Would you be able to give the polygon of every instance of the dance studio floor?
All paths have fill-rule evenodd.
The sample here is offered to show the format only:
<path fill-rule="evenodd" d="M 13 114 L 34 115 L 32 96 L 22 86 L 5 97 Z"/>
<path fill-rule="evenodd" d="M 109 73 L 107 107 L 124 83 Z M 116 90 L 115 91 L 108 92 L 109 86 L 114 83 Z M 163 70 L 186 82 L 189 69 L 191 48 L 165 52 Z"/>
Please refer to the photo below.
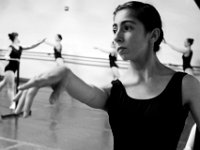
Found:
<path fill-rule="evenodd" d="M 107 114 L 103 111 L 93 109 L 83 104 L 78 101 L 73 99 L 66 93 L 63 94 L 60 99 L 53 105 L 48 104 L 48 98 L 51 92 L 51 88 L 42 88 L 37 95 L 32 108 L 32 116 L 26 119 L 20 118 L 11 118 L 0 121 L 0 150 L 112 150 L 112 146 L 113 140 L 111 131 L 109 127 L 108 118 Z M 5 91 L 0 92 L 0 110 L 1 114 L 5 114 L 10 113 L 8 107 L 9 105 Z M 186 128 L 184 133 L 179 143 L 178 150 L 182 150 L 183 147 L 187 138 L 187 135 L 192 124 L 191 118 L 188 119 L 190 120 L 186 122 Z"/>
<path fill-rule="evenodd" d="M 52 105 L 48 104 L 48 98 L 52 89 L 44 88 L 39 91 L 32 108 L 32 116 L 26 119 L 20 118 L 13 118 L 2 120 L 0 122 L 0 150 L 112 150 L 112 136 L 107 119 L 108 119 L 107 114 L 103 111 L 99 110 L 95 110 L 69 97 L 66 93 L 62 95 L 60 99 L 56 104 Z M 0 93 L 0 110 L 1 114 L 9 113 L 8 104 L 5 92 Z"/>

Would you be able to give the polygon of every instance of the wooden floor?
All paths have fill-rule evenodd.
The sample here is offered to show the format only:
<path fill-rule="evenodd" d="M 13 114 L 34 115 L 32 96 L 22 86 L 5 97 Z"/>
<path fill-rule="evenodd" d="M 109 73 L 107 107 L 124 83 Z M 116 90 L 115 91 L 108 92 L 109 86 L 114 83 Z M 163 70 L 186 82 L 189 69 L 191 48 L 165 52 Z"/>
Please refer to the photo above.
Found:
<path fill-rule="evenodd" d="M 83 104 L 78 101 L 73 99 L 66 93 L 62 95 L 60 99 L 53 105 L 48 104 L 48 98 L 52 90 L 48 88 L 44 88 L 39 91 L 34 102 L 32 109 L 32 116 L 26 119 L 20 118 L 13 118 L 2 120 L 0 122 L 0 150 L 112 150 L 113 141 L 112 137 L 112 133 L 109 126 L 107 114 L 103 111 L 93 109 Z M 1 114 L 5 114 L 10 113 L 9 108 L 8 110 L 9 104 L 5 91 L 0 92 L 0 110 Z M 182 150 L 185 144 L 190 128 L 193 122 L 190 116 L 186 123 L 185 130 L 182 136 L 178 146 L 178 150 Z"/>
<path fill-rule="evenodd" d="M 104 111 L 92 109 L 85 105 L 69 97 L 66 93 L 62 95 L 60 100 L 55 104 L 51 106 L 48 102 L 48 98 L 50 94 L 51 90 L 47 88 L 42 88 L 39 92 L 33 105 L 32 112 L 32 116 L 26 119 L 20 118 L 13 118 L 0 121 L 0 149 L 5 150 L 71 150 L 112 150 L 112 134 L 108 122 L 108 116 Z M 4 91 L 0 93 L 0 110 L 1 114 L 5 114 L 9 113 L 9 108 L 8 110 L 9 103 L 7 99 L 6 93 Z"/>

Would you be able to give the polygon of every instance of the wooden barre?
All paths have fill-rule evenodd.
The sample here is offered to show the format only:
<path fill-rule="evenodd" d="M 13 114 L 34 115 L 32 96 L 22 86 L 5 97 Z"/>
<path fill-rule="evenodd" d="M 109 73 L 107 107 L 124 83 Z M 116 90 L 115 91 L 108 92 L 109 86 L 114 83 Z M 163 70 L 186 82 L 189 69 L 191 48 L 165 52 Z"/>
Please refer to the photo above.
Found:
<path fill-rule="evenodd" d="M 11 61 L 16 61 L 20 62 L 20 59 L 7 58 L 0 58 L 0 60 Z"/>

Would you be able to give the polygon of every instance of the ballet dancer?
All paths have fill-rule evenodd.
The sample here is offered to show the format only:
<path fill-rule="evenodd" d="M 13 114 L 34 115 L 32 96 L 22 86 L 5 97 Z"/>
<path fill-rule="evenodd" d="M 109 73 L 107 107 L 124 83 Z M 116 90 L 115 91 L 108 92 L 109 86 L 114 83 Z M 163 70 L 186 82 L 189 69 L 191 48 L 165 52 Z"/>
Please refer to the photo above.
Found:
<path fill-rule="evenodd" d="M 116 62 L 117 60 L 117 55 L 118 55 L 116 50 L 114 42 L 112 42 L 111 47 L 112 48 L 111 51 L 96 47 L 93 48 L 101 51 L 105 53 L 108 53 L 109 55 L 109 64 L 112 71 L 113 78 L 114 80 L 119 78 L 120 76 L 118 68 L 119 68 Z"/>
<path fill-rule="evenodd" d="M 182 53 L 182 57 L 183 65 L 182 63 L 183 69 L 183 71 L 189 74 L 194 75 L 193 73 L 193 69 L 191 65 L 191 62 L 193 54 L 192 48 L 191 48 L 193 44 L 194 40 L 193 38 L 187 38 L 184 43 L 185 48 L 178 48 L 173 45 L 169 43 L 164 40 L 164 43 L 168 45 L 169 47 L 178 52 Z"/>
<path fill-rule="evenodd" d="M 62 40 L 62 36 L 60 34 L 56 34 L 55 37 L 55 43 L 52 43 L 45 41 L 46 44 L 53 47 L 55 60 L 58 66 L 59 65 L 64 65 L 64 61 L 62 57 L 62 46 L 61 42 Z"/>
<path fill-rule="evenodd" d="M 24 47 L 20 46 L 20 42 L 18 37 L 18 33 L 16 32 L 11 32 L 13 33 L 9 33 L 8 36 L 12 43 L 11 44 L 8 49 L 8 51 L 6 55 L 5 56 L 5 60 L 6 58 L 9 62 L 6 66 L 4 71 L 5 71 L 4 77 L 2 81 L 0 83 L 0 92 L 5 86 L 6 88 L 8 97 L 11 103 L 9 108 L 13 110 L 16 106 L 16 103 L 12 101 L 13 98 L 15 94 L 15 72 L 18 71 L 19 68 L 21 55 L 24 50 L 29 50 L 34 48 L 38 46 L 46 40 L 44 39 L 36 44 L 33 45 L 29 47 Z"/>

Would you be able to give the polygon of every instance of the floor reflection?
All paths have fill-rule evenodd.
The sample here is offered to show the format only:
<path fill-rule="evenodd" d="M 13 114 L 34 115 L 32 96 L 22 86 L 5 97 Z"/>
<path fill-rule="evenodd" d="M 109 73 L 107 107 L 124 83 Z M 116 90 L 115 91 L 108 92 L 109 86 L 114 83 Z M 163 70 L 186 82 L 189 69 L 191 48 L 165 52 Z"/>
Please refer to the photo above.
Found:
<path fill-rule="evenodd" d="M 93 109 L 83 104 L 76 100 L 74 100 L 68 95 L 66 93 L 62 95 L 60 99 L 53 105 L 49 104 L 48 100 L 51 90 L 47 88 L 43 88 L 38 94 L 32 108 L 32 116 L 26 119 L 20 118 L 12 118 L 0 121 L 0 145 L 2 149 L 10 149 L 14 150 L 21 149 L 19 150 L 28 149 L 42 149 L 75 150 L 112 150 L 112 134 L 108 122 L 108 116 L 104 111 Z M 6 101 L 6 95 L 2 92 L 0 95 L 0 101 L 2 102 L 0 105 L 0 110 L 2 114 L 9 113 L 8 106 L 10 105 Z M 7 144 L 2 144 L 1 137 L 3 141 L 8 141 Z"/>

